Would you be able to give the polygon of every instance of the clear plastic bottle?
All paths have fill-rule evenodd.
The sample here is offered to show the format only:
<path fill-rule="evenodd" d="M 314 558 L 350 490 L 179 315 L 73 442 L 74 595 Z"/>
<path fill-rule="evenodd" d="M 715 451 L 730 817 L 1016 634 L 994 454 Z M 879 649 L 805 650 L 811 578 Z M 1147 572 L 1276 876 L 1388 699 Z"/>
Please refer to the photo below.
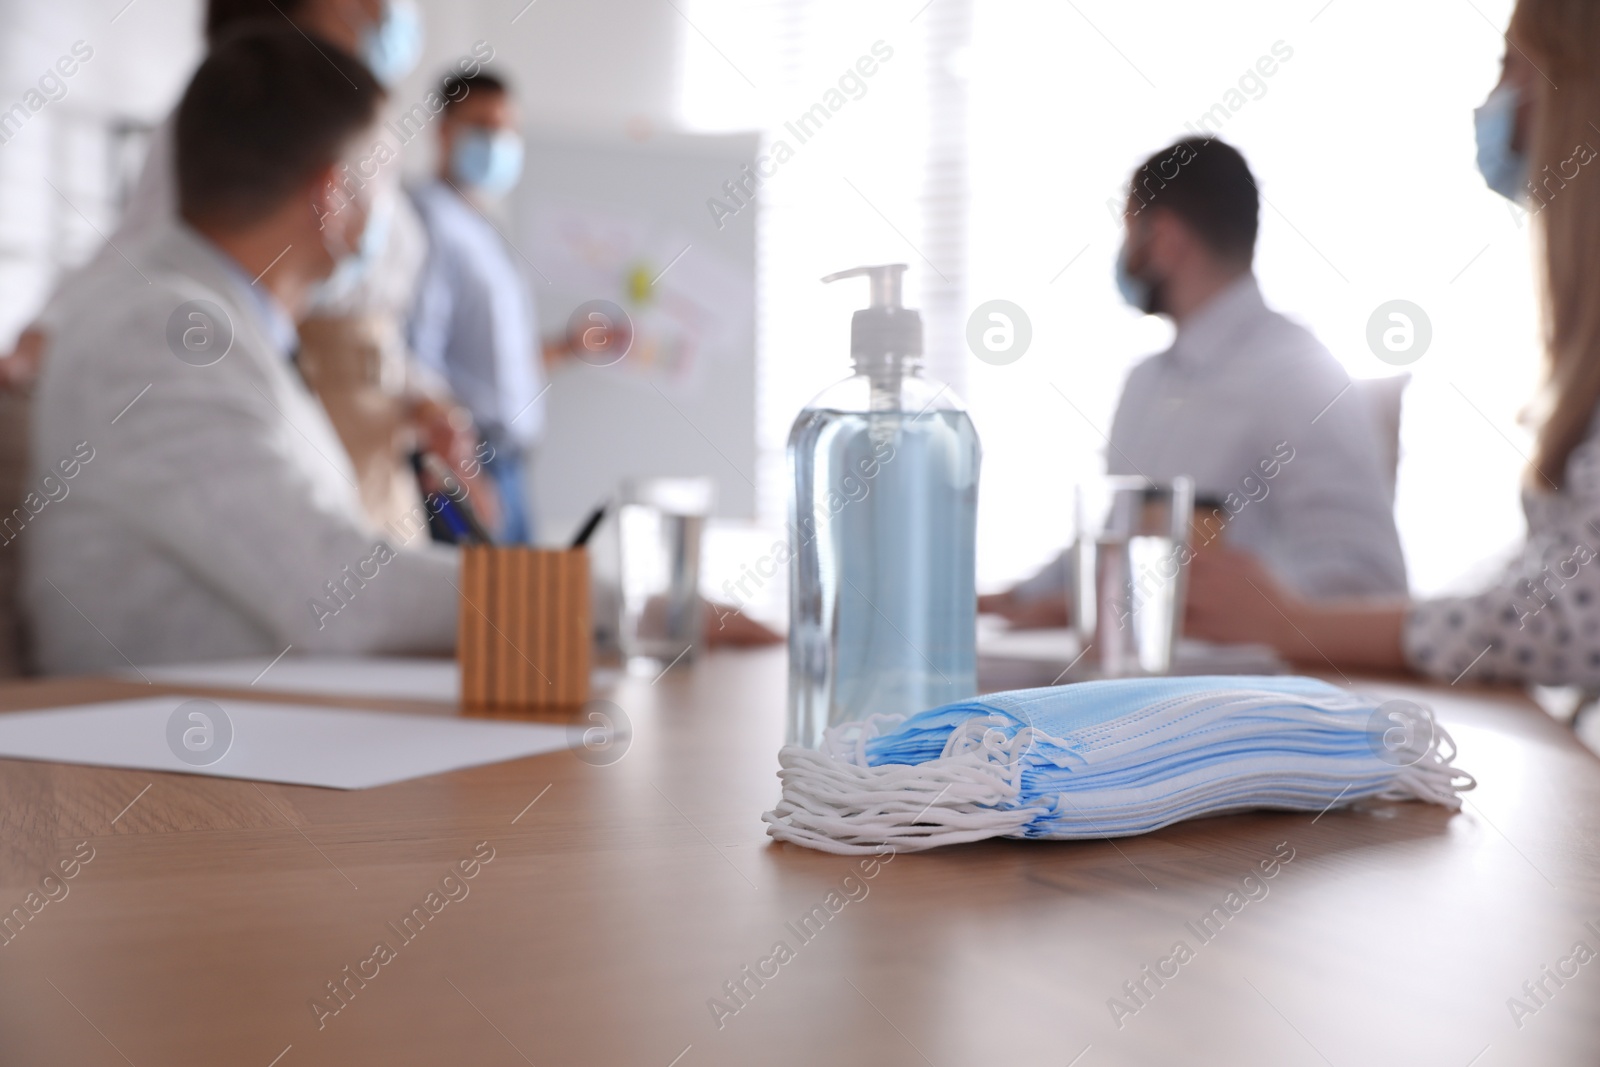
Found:
<path fill-rule="evenodd" d="M 880 713 L 908 714 L 976 694 L 975 532 L 981 446 L 970 419 L 949 387 L 921 377 L 922 331 L 919 313 L 900 305 L 902 264 L 849 269 L 822 280 L 866 275 L 872 282 L 872 306 L 855 313 L 851 327 L 855 375 L 821 393 L 800 413 L 789 436 L 791 576 L 789 743 L 816 748 L 826 727 Z"/>

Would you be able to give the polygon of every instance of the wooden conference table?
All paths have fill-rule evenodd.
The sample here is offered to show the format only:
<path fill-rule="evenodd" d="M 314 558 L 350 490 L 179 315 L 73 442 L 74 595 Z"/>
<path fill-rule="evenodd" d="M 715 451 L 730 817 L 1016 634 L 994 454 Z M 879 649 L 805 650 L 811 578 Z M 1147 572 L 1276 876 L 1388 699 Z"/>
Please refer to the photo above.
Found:
<path fill-rule="evenodd" d="M 1309 816 L 1269 813 L 1213 818 L 1114 843 L 990 842 L 892 858 L 864 878 L 856 860 L 770 843 L 758 816 L 774 802 L 785 698 L 783 652 L 717 653 L 659 679 L 625 679 L 610 696 L 633 721 L 632 747 L 613 765 L 593 765 L 565 752 L 356 792 L 0 760 L 0 907 L 17 905 L 63 857 L 94 856 L 0 954 L 0 1065 L 488 1065 L 929 1064 L 938 1065 L 1272 1064 L 1591 1065 L 1600 1060 L 1600 966 L 1574 944 L 1600 951 L 1600 763 L 1518 693 L 1369 683 L 1372 690 L 1432 702 L 1481 785 L 1460 814 L 1413 802 Z M 0 709 L 150 694 L 146 686 L 112 681 L 54 681 L 0 686 Z M 390 929 L 474 851 L 494 856 L 410 943 Z M 794 932 L 833 891 L 838 914 Z M 1196 924 L 1236 892 L 1227 923 Z M 400 947 L 381 965 L 368 962 L 380 938 Z M 310 1007 L 317 996 L 343 1007 L 335 1016 Z M 331 999 L 326 983 L 343 978 L 346 1000 Z M 346 966 L 377 975 L 359 986 Z"/>

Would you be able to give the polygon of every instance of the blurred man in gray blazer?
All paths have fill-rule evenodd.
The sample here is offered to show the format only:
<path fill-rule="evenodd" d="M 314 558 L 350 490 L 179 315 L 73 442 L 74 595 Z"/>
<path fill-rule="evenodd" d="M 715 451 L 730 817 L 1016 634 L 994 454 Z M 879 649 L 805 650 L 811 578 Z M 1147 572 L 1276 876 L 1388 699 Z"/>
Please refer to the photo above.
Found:
<path fill-rule="evenodd" d="M 426 523 L 384 535 L 364 519 L 350 462 L 328 418 L 295 370 L 296 325 L 329 275 L 359 270 L 374 169 L 391 161 L 373 157 L 382 91 L 361 62 L 284 24 L 220 43 L 192 78 L 176 117 L 176 155 L 179 219 L 122 252 L 127 269 L 102 273 L 71 293 L 36 395 L 32 449 L 36 482 L 75 466 L 70 492 L 41 506 L 22 535 L 27 555 L 25 594 L 38 666 L 50 672 L 83 671 L 165 662 L 300 652 L 448 651 L 453 643 L 457 606 L 454 550 L 404 542 Z"/>

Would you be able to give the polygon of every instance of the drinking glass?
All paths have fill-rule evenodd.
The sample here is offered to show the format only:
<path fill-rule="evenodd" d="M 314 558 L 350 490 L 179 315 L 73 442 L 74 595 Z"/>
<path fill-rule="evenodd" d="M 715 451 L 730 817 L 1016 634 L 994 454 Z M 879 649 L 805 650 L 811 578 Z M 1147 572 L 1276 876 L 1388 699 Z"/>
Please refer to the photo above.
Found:
<path fill-rule="evenodd" d="M 1075 588 L 1074 621 L 1083 650 L 1091 655 L 1100 677 L 1117 677 L 1166 674 L 1171 668 L 1173 652 L 1182 621 L 1189 532 L 1193 509 L 1193 483 L 1188 477 L 1177 477 L 1169 484 L 1158 484 L 1142 477 L 1110 476 L 1079 485 L 1076 491 L 1074 557 Z"/>
<path fill-rule="evenodd" d="M 716 492 L 710 478 L 663 478 L 625 483 L 621 490 L 618 522 L 620 595 L 618 637 L 622 653 L 631 671 L 658 671 L 679 661 L 692 659 L 702 635 L 702 610 L 698 591 L 704 526 Z"/>

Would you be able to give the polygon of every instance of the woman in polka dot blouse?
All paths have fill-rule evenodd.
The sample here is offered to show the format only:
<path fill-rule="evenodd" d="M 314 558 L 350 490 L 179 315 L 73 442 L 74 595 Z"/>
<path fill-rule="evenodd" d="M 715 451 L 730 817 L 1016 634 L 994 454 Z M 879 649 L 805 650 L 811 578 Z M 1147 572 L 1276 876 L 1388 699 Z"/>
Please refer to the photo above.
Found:
<path fill-rule="evenodd" d="M 1519 0 L 1511 21 L 1502 78 L 1478 115 L 1479 165 L 1490 187 L 1527 206 L 1540 242 L 1545 314 L 1545 377 L 1537 403 L 1538 435 L 1523 494 L 1528 534 L 1521 551 L 1492 584 L 1476 594 L 1415 602 L 1306 602 L 1285 588 L 1256 559 L 1236 551 L 1206 549 L 1191 564 L 1186 634 L 1211 640 L 1265 642 L 1295 661 L 1374 669 L 1409 669 L 1443 679 L 1600 686 L 1600 172 L 1577 171 L 1600 157 L 1600 133 L 1587 119 L 1600 114 L 1600 5 L 1588 0 Z"/>

